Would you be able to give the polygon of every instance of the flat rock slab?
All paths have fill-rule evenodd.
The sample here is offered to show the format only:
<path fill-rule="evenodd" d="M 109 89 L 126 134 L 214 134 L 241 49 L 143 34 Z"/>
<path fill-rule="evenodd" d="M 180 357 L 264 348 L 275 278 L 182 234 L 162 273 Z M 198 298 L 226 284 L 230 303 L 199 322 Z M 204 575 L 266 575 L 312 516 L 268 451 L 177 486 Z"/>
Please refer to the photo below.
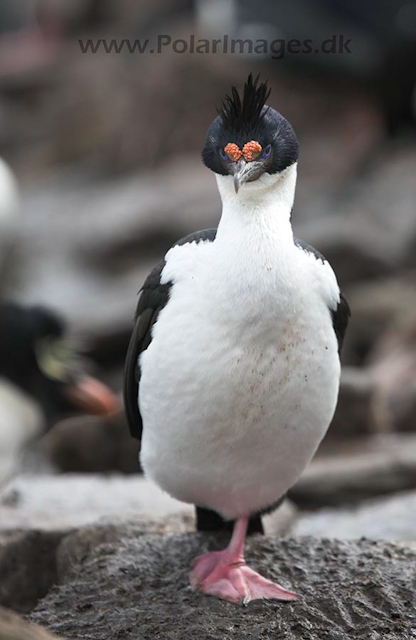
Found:
<path fill-rule="evenodd" d="M 92 474 L 64 474 L 60 475 L 22 475 L 13 480 L 0 498 L 0 530 L 25 529 L 36 529 L 53 531 L 75 528 L 95 523 L 102 518 L 112 522 L 119 520 L 150 520 L 157 521 L 173 516 L 193 521 L 194 507 L 173 499 L 152 482 L 138 475 L 133 476 Z"/>
<path fill-rule="evenodd" d="M 382 495 L 416 489 L 416 434 L 378 434 L 370 437 L 354 438 L 337 443 L 331 441 L 323 442 L 319 452 L 297 483 L 289 492 L 289 497 L 302 509 L 317 509 L 324 506 L 337 506 L 356 503 Z"/>
<path fill-rule="evenodd" d="M 176 500 L 163 491 L 152 481 L 136 474 L 127 476 L 116 474 L 108 475 L 85 473 L 81 474 L 43 475 L 22 475 L 13 480 L 0 496 L 0 532 L 15 530 L 63 531 L 97 523 L 104 520 L 112 523 L 129 520 L 139 522 L 142 529 L 159 524 L 159 529 L 182 532 L 195 530 L 195 510 L 193 506 Z M 263 518 L 266 535 L 286 535 L 297 516 L 297 510 L 290 501 L 286 500 L 279 509 Z"/>
<path fill-rule="evenodd" d="M 30 619 L 69 639 L 110 640 L 206 640 L 210 639 L 291 640 L 411 640 L 416 638 L 415 590 L 416 586 L 416 553 L 409 548 L 363 540 L 356 542 L 306 538 L 280 540 L 255 536 L 247 545 L 247 557 L 252 567 L 300 593 L 303 599 L 295 603 L 260 601 L 241 607 L 189 590 L 188 571 L 193 558 L 200 553 L 223 546 L 225 540 L 200 534 L 183 534 L 175 536 L 154 533 L 140 534 L 136 524 L 101 529 L 92 527 L 67 536 L 58 551 L 59 585 L 53 587 L 30 615 Z"/>
<path fill-rule="evenodd" d="M 348 509 L 322 509 L 317 513 L 302 515 L 294 526 L 293 533 L 297 535 L 312 535 L 316 536 L 329 535 L 338 538 L 361 538 L 363 535 L 372 539 L 378 539 L 409 542 L 416 541 L 416 491 L 395 494 L 391 496 L 365 501 L 358 506 Z"/>

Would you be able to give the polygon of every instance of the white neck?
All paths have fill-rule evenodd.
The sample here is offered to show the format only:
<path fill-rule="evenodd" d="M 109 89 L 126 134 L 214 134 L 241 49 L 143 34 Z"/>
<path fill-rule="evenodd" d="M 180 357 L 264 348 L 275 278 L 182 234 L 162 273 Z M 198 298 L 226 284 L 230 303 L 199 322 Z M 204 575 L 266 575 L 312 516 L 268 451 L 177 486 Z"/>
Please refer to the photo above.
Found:
<path fill-rule="evenodd" d="M 276 175 L 264 174 L 255 182 L 243 184 L 236 195 L 231 176 L 217 176 L 217 182 L 223 205 L 223 210 L 217 233 L 216 243 L 218 247 L 225 248 L 235 255 L 239 255 L 244 262 L 263 256 L 264 261 L 269 261 L 272 256 L 276 259 L 279 255 L 284 259 L 285 254 L 292 252 L 294 248 L 293 235 L 290 218 L 295 193 L 297 165 L 294 164 L 281 173 Z"/>

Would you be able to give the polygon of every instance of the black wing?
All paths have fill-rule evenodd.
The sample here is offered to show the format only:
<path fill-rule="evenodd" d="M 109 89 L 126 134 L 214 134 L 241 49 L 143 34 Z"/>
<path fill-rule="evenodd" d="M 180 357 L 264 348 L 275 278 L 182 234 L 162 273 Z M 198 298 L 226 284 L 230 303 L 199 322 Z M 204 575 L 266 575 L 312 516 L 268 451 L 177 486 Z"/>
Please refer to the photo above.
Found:
<path fill-rule="evenodd" d="M 127 351 L 124 375 L 124 403 L 131 436 L 141 440 L 142 430 L 142 421 L 138 405 L 138 394 L 140 379 L 140 369 L 138 361 L 140 354 L 148 348 L 152 338 L 152 328 L 157 319 L 160 312 L 167 304 L 172 283 L 161 284 L 160 279 L 165 264 L 165 260 L 153 269 L 147 278 L 142 288 L 136 311 L 134 328 Z M 190 234 L 178 241 L 174 246 L 207 240 L 214 241 L 216 234 L 216 229 L 209 229 Z"/>
<path fill-rule="evenodd" d="M 334 329 L 338 342 L 338 351 L 340 354 L 342 347 L 343 343 L 345 334 L 351 314 L 350 308 L 348 303 L 345 297 L 341 291 L 340 296 L 340 300 L 337 306 L 337 310 L 331 310 L 333 325 Z"/>
<path fill-rule="evenodd" d="M 336 310 L 331 309 L 332 320 L 334 329 L 338 342 L 338 351 L 340 354 L 345 334 L 351 314 L 349 304 L 341 291 L 340 295 L 340 299 Z M 295 238 L 294 242 L 296 246 L 305 251 L 314 255 L 316 259 L 325 263 L 326 261 L 325 257 L 313 247 L 307 243 L 299 239 Z"/>

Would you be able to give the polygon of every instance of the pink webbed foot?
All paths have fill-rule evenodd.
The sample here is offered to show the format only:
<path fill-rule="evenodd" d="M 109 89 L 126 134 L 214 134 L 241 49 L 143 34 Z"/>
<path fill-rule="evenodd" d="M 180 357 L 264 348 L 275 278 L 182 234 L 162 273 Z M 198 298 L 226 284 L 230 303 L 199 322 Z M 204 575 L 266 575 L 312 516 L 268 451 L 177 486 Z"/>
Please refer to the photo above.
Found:
<path fill-rule="evenodd" d="M 233 557 L 226 548 L 224 551 L 206 553 L 195 559 L 190 575 L 191 588 L 230 602 L 244 605 L 253 600 L 262 599 L 273 599 L 285 601 L 291 601 L 300 599 L 298 595 L 285 589 L 279 585 L 267 579 L 248 567 L 243 559 Z"/>

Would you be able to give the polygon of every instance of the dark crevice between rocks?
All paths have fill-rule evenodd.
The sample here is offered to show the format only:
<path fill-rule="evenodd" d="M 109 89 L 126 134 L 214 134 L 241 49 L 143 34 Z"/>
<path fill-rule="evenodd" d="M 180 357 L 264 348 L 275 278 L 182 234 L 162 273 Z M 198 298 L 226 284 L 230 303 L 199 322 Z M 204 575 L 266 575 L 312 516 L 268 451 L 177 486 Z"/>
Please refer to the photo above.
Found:
<path fill-rule="evenodd" d="M 0 605 L 22 613 L 28 613 L 34 609 L 38 603 L 49 591 L 52 586 L 57 583 L 57 549 L 62 539 L 67 532 L 26 531 L 2 533 L 0 539 Z"/>

